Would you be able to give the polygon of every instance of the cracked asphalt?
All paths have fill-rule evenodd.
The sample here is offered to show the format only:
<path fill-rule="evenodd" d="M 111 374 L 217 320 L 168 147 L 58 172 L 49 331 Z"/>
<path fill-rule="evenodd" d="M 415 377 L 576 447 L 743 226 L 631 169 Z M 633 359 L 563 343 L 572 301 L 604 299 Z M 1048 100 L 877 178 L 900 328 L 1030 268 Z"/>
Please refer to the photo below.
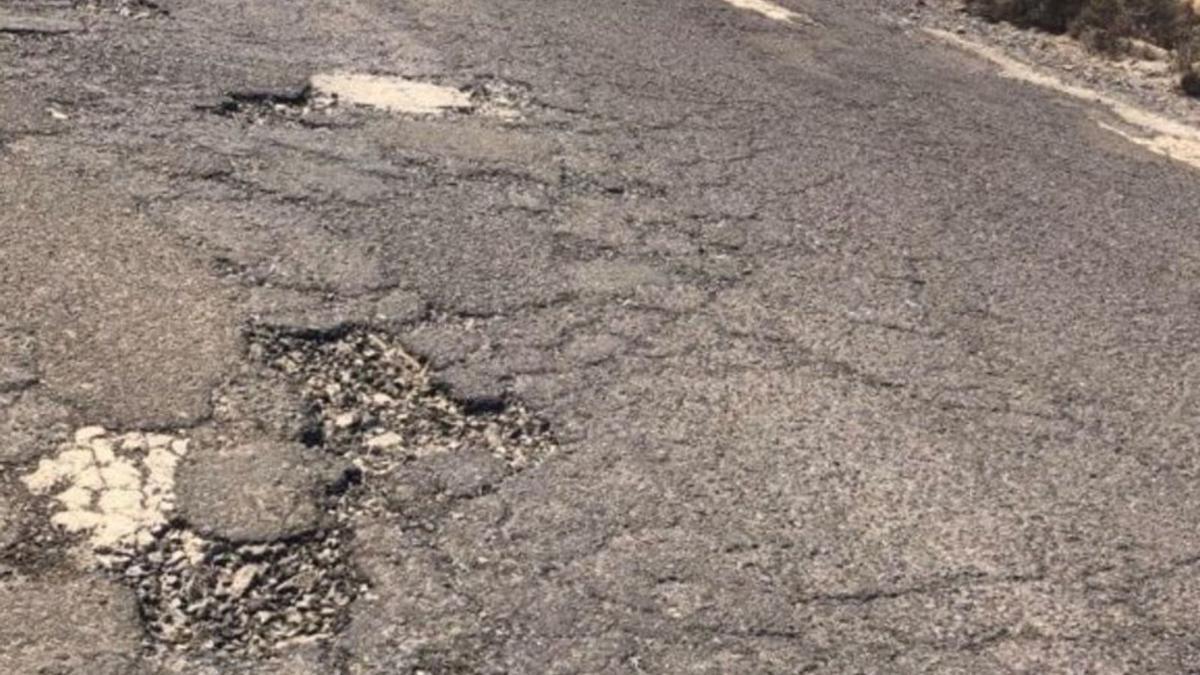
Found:
<path fill-rule="evenodd" d="M 1199 248 L 1194 237 L 1200 202 L 1196 171 L 1100 129 L 1097 107 L 997 75 L 993 66 L 899 21 L 913 6 L 902 0 L 591 0 L 299 0 L 283 3 L 218 0 L 0 0 L 0 603 L 0 671 L 15 673 L 1048 673 L 1200 673 Z M 417 89 L 432 97 L 410 111 L 396 102 Z M 354 82 L 353 98 L 311 83 Z"/>

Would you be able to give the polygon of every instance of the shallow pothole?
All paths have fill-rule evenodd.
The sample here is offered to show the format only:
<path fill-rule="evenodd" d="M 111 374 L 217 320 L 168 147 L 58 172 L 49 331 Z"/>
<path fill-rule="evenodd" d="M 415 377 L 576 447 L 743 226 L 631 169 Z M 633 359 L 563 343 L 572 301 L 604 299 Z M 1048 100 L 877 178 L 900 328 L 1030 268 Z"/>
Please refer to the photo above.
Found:
<path fill-rule="evenodd" d="M 361 581 L 348 560 L 346 531 L 332 530 L 302 539 L 280 542 L 237 544 L 204 538 L 185 529 L 170 529 L 157 536 L 153 544 L 127 560 L 117 571 L 138 595 L 150 647 L 255 655 L 331 638 L 347 621 L 347 610 L 360 591 Z"/>
<path fill-rule="evenodd" d="M 460 88 L 427 81 L 398 76 L 348 72 L 317 73 L 311 79 L 314 100 L 321 105 L 351 105 L 366 106 L 387 112 L 420 116 L 440 116 L 450 114 L 472 114 L 507 119 L 519 118 L 520 87 L 491 79 Z"/>
<path fill-rule="evenodd" d="M 384 332 L 358 327 L 333 335 L 314 335 L 261 327 L 250 335 L 254 350 L 267 364 L 292 378 L 321 420 L 326 448 L 350 459 L 368 475 L 387 473 L 406 462 L 468 449 L 483 450 L 501 461 L 513 472 L 532 467 L 557 451 L 557 445 L 547 424 L 514 399 L 467 403 L 456 400 L 434 380 L 427 367 L 396 340 Z"/>

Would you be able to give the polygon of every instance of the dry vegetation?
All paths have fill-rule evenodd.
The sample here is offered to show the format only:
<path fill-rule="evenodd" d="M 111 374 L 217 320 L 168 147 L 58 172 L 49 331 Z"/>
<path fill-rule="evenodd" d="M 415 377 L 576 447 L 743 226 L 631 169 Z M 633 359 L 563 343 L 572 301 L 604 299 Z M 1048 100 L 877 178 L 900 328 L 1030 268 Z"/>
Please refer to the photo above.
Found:
<path fill-rule="evenodd" d="M 1133 50 L 1144 50 L 1148 44 L 1168 51 L 1181 73 L 1181 86 L 1189 95 L 1200 96 L 1200 20 L 1190 3 L 1179 0 L 967 0 L 967 10 L 993 21 L 1004 21 L 1058 33 L 1069 33 L 1097 51 L 1109 54 L 1120 54 Z"/>

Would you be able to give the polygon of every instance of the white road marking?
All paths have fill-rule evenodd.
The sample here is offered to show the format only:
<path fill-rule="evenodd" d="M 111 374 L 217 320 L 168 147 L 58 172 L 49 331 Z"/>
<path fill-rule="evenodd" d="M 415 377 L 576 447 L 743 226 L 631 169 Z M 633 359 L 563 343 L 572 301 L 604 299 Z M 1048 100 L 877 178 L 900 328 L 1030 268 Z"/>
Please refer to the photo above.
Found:
<path fill-rule="evenodd" d="M 774 20 L 783 22 L 802 23 L 810 24 L 814 22 L 809 17 L 766 0 L 723 0 L 727 3 L 737 8 L 755 12 Z"/>
<path fill-rule="evenodd" d="M 1000 76 L 1026 82 L 1108 108 L 1124 125 L 1133 129 L 1126 129 L 1101 121 L 1096 121 L 1099 126 L 1151 151 L 1200 169 L 1200 130 L 1158 114 L 1129 104 L 1092 89 L 1068 83 L 1050 74 L 1041 72 L 1004 54 L 998 49 L 971 41 L 946 31 L 926 28 L 927 33 L 959 48 L 984 58 L 1000 68 Z"/>
<path fill-rule="evenodd" d="M 113 435 L 100 427 L 83 427 L 75 433 L 74 442 L 65 444 L 55 458 L 41 460 L 36 470 L 21 479 L 33 494 L 53 494 L 61 509 L 51 516 L 52 522 L 67 531 L 89 533 L 91 546 L 102 560 L 105 554 L 134 548 L 150 543 L 153 530 L 166 524 L 166 514 L 172 509 L 175 466 L 187 451 L 187 440 L 163 434 L 144 435 L 139 433 Z"/>

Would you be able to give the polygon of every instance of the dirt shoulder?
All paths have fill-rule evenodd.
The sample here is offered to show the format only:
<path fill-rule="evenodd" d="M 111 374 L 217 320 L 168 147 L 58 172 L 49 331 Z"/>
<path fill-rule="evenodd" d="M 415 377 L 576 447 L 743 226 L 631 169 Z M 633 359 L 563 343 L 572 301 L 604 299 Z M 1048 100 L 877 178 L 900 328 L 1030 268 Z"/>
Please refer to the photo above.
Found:
<path fill-rule="evenodd" d="M 1090 50 L 1079 40 L 1067 34 L 1055 34 L 1033 28 L 1025 28 L 1002 22 L 992 22 L 968 12 L 961 0 L 930 0 L 916 5 L 899 21 L 908 28 L 946 31 L 970 42 L 989 46 L 1037 71 L 1053 76 L 1069 86 L 1084 87 L 1123 102 L 1192 126 L 1200 126 L 1200 101 L 1185 96 L 1180 89 L 1179 76 L 1168 54 L 1159 50 L 1143 50 L 1136 53 L 1110 56 Z"/>

